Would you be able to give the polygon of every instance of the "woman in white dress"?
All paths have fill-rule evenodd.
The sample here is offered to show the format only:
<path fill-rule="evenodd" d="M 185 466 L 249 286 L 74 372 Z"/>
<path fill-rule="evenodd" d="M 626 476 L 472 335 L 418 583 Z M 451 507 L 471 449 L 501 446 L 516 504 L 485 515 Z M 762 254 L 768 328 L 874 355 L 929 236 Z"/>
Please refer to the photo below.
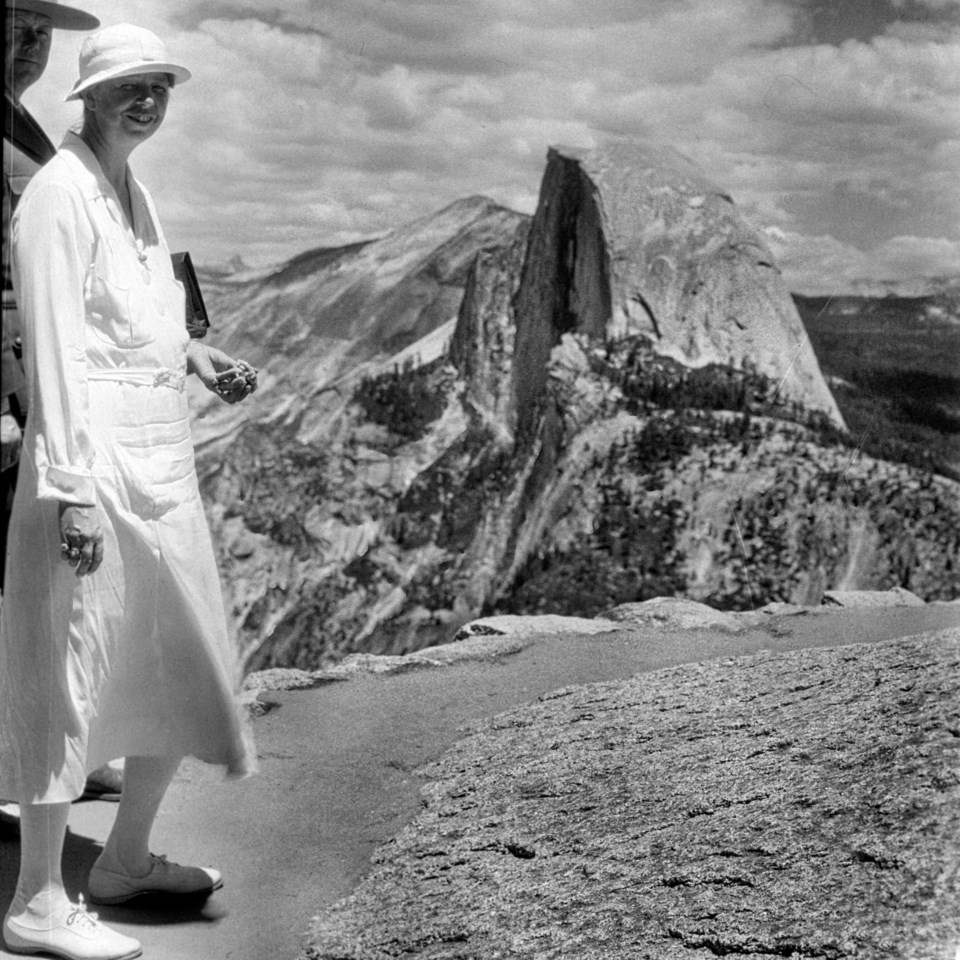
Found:
<path fill-rule="evenodd" d="M 149 834 L 160 803 L 182 757 L 192 755 L 241 776 L 251 768 L 251 745 L 235 703 L 236 660 L 229 645 L 214 555 L 198 491 L 184 387 L 187 370 L 209 373 L 211 354 L 185 332 L 185 289 L 174 279 L 169 253 L 150 197 L 126 165 L 132 149 L 152 136 L 164 119 L 171 88 L 189 78 L 189 71 L 170 61 L 163 43 L 151 32 L 123 24 L 87 37 L 80 54 L 80 78 L 68 98 L 83 101 L 80 134 L 68 133 L 57 155 L 32 179 L 13 221 L 14 281 L 23 318 L 30 410 L 8 548 L 19 558 L 12 568 L 0 619 L 0 795 L 20 801 L 22 871 L 2 928 L 7 948 L 15 953 L 47 952 L 74 960 L 123 960 L 141 955 L 139 943 L 106 927 L 66 897 L 60 864 L 70 802 L 82 794 L 87 772 L 114 758 L 127 757 L 123 794 L 114 827 L 89 877 L 88 892 L 94 902 L 117 904 L 144 893 L 205 895 L 222 885 L 216 870 L 176 865 L 150 853 Z M 245 394 L 243 368 L 219 354 L 219 377 L 226 400 Z"/>

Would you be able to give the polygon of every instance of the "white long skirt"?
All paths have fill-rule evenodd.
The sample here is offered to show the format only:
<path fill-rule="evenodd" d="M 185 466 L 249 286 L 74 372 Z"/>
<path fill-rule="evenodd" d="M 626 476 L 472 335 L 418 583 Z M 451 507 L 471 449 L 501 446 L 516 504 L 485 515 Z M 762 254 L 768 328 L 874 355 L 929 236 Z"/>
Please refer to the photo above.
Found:
<path fill-rule="evenodd" d="M 99 515 L 104 534 L 104 562 L 94 574 L 80 578 L 61 558 L 57 502 L 36 499 L 37 473 L 29 454 L 33 444 L 29 423 L 10 531 L 6 588 L 0 621 L 0 796 L 29 803 L 71 801 L 82 794 L 87 773 L 111 759 L 127 756 L 194 756 L 241 776 L 253 767 L 252 743 L 234 698 L 239 679 L 235 656 L 228 639 L 214 554 L 198 491 L 182 375 L 115 378 L 109 374 L 89 382 L 90 420 L 96 450 L 95 475 Z"/>

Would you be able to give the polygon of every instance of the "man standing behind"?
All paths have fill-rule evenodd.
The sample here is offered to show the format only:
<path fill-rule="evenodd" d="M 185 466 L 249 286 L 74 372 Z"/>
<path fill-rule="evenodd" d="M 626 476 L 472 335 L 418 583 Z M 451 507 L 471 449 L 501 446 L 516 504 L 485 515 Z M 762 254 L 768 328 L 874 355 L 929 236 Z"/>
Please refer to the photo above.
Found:
<path fill-rule="evenodd" d="M 6 556 L 6 535 L 19 457 L 23 423 L 26 415 L 23 374 L 16 355 L 20 330 L 12 287 L 10 265 L 9 223 L 17 202 L 33 174 L 55 155 L 56 149 L 39 125 L 20 102 L 24 92 L 41 77 L 47 64 L 53 29 L 92 30 L 99 26 L 99 20 L 94 16 L 51 0 L 6 0 L 5 21 L 3 180 L 3 205 L 2 301 L 3 311 L 2 361 L 2 397 L 0 409 L 0 475 L 2 487 L 2 552 L 0 556 L 0 584 L 2 588 Z"/>

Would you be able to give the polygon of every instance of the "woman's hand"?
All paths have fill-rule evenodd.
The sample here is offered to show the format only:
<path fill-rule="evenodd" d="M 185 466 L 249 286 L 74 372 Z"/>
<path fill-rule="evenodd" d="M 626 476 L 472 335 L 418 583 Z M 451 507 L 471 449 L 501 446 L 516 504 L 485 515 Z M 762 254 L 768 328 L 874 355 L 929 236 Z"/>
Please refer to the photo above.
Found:
<path fill-rule="evenodd" d="M 198 375 L 206 387 L 228 403 L 238 403 L 257 389 L 257 371 L 244 361 L 233 359 L 217 348 L 208 346 L 197 341 L 191 341 L 187 350 L 188 371 Z"/>
<path fill-rule="evenodd" d="M 4 412 L 0 417 L 0 471 L 4 471 L 16 464 L 20 456 L 22 437 L 21 429 L 14 416 L 8 412 Z"/>
<path fill-rule="evenodd" d="M 59 520 L 61 536 L 61 557 L 72 566 L 76 566 L 76 575 L 79 577 L 93 573 L 103 561 L 103 536 L 96 507 L 72 504 L 61 501 L 59 507 Z"/>

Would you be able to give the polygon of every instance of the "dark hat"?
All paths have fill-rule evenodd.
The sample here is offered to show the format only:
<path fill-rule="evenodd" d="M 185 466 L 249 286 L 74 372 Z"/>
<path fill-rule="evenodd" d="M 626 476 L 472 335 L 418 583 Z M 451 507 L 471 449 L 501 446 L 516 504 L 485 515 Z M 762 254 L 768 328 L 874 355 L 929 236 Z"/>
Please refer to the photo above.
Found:
<path fill-rule="evenodd" d="M 55 0 L 6 0 L 6 9 L 16 12 L 20 11 L 38 13 L 49 17 L 54 28 L 66 30 L 92 30 L 100 25 L 99 19 L 83 11 L 60 3 Z"/>

